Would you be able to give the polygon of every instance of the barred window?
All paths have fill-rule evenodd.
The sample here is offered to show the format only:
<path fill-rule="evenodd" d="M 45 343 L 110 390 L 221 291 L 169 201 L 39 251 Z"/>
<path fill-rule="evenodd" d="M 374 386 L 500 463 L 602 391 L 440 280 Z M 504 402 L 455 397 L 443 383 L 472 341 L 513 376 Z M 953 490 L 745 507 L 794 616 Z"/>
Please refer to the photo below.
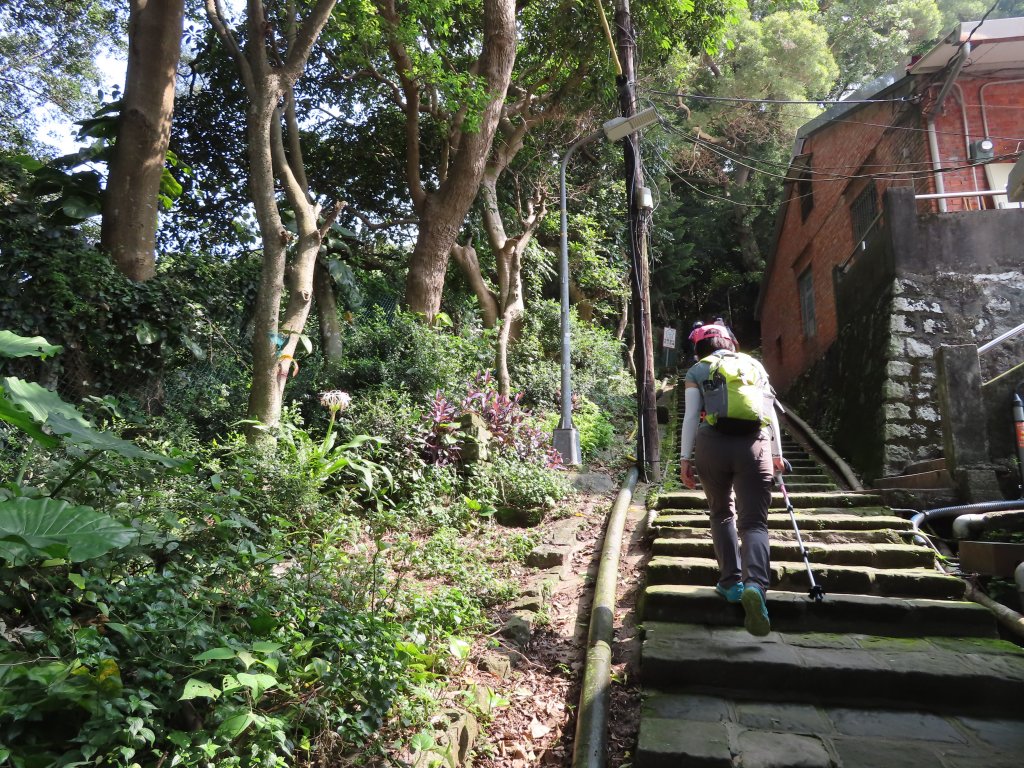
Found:
<path fill-rule="evenodd" d="M 800 275 L 798 279 L 798 289 L 800 300 L 801 313 L 803 333 L 806 338 L 813 338 L 816 334 L 816 325 L 812 269 L 808 266 Z"/>
<path fill-rule="evenodd" d="M 853 238 L 854 242 L 859 244 L 866 240 L 869 231 L 878 214 L 878 198 L 875 185 L 871 182 L 856 198 L 850 207 L 850 214 Z"/>

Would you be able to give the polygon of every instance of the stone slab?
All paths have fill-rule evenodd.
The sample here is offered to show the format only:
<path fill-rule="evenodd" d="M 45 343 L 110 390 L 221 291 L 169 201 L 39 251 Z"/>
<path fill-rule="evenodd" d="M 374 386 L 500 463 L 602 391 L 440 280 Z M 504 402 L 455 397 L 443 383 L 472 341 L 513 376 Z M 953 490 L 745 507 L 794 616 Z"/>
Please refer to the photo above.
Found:
<path fill-rule="evenodd" d="M 861 648 L 842 647 L 846 641 L 833 635 L 798 635 L 799 645 L 788 643 L 785 635 L 775 632 L 758 639 L 741 630 L 649 622 L 645 626 L 641 673 L 644 682 L 698 692 L 742 692 L 762 698 L 835 703 L 840 698 L 859 705 L 870 703 L 902 705 L 922 701 L 934 708 L 949 707 L 961 713 L 1002 711 L 1001 707 L 1016 707 L 1024 697 L 1024 656 L 959 653 L 938 648 L 926 640 L 907 642 L 905 647 L 896 647 L 889 639 L 874 650 L 864 650 L 865 640 L 859 640 Z"/>
<path fill-rule="evenodd" d="M 644 718 L 641 722 L 637 746 L 637 762 L 645 768 L 679 768 L 684 765 L 688 768 L 734 768 L 728 733 L 725 725 L 721 723 L 693 722 L 674 719 Z"/>
<path fill-rule="evenodd" d="M 746 731 L 739 734 L 738 741 L 740 756 L 740 763 L 743 768 L 835 768 L 835 764 L 821 739 L 813 736 L 757 731 Z"/>
<path fill-rule="evenodd" d="M 837 732 L 841 735 L 872 739 L 886 739 L 967 744 L 968 740 L 948 719 L 937 715 L 917 712 L 836 708 L 829 711 L 829 717 Z"/>
<path fill-rule="evenodd" d="M 736 722 L 748 728 L 788 733 L 818 734 L 830 732 L 831 723 L 818 707 L 806 704 L 797 704 L 778 702 L 737 702 L 735 706 Z"/>

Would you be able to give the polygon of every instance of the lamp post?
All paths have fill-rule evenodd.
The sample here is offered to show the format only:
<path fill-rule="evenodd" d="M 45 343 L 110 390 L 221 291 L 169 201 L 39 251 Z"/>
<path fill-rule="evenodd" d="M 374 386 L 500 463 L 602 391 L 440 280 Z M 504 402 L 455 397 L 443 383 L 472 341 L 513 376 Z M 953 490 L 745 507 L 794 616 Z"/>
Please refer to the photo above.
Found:
<path fill-rule="evenodd" d="M 572 421 L 572 402 L 570 352 L 569 279 L 567 223 L 565 175 L 568 162 L 577 149 L 603 137 L 610 141 L 617 141 L 660 120 L 656 111 L 653 107 L 630 117 L 618 117 L 605 122 L 600 130 L 591 133 L 569 146 L 560 164 L 560 210 L 561 232 L 560 284 L 561 302 L 561 414 L 558 426 L 553 432 L 552 443 L 566 466 L 577 466 L 581 464 L 581 456 L 579 434 Z"/>

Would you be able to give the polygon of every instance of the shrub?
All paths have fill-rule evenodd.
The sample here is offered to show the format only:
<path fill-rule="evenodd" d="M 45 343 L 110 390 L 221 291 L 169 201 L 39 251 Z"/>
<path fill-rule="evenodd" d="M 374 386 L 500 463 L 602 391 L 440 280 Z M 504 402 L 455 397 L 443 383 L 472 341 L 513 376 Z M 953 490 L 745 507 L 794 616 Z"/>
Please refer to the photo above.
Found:
<path fill-rule="evenodd" d="M 467 483 L 474 491 L 473 496 L 494 506 L 497 510 L 499 522 L 516 525 L 536 525 L 562 500 L 571 495 L 572 487 L 566 476 L 558 470 L 552 470 L 534 462 L 524 462 L 514 458 L 499 456 L 492 461 L 475 464 L 471 469 Z"/>
<path fill-rule="evenodd" d="M 504 395 L 499 393 L 492 376 L 488 372 L 476 376 L 463 401 L 463 412 L 478 414 L 484 421 L 499 451 L 511 452 L 522 461 L 542 460 L 547 468 L 558 468 L 561 463 L 560 457 L 551 445 L 550 436 L 535 425 L 532 415 L 521 407 L 522 394 Z"/>
<path fill-rule="evenodd" d="M 561 380 L 561 318 L 559 302 L 545 301 L 531 305 L 531 310 L 526 316 L 521 337 L 510 347 L 509 366 L 513 382 L 524 394 L 525 401 L 535 408 L 558 410 Z M 611 333 L 595 324 L 581 322 L 572 308 L 571 313 L 571 356 L 573 393 L 594 401 L 603 408 L 614 411 L 621 407 L 621 402 L 631 396 L 635 388 L 623 365 L 625 348 Z"/>
<path fill-rule="evenodd" d="M 574 424 L 580 433 L 581 452 L 584 459 L 593 458 L 597 453 L 610 447 L 614 436 L 614 428 L 606 413 L 596 404 L 588 399 L 582 398 L 578 408 L 574 410 L 573 418 Z"/>
<path fill-rule="evenodd" d="M 486 366 L 493 355 L 489 335 L 469 332 L 459 334 L 445 328 L 429 326 L 416 316 L 398 311 L 390 314 L 376 306 L 347 328 L 344 343 L 344 357 L 336 372 L 339 379 L 334 385 L 356 394 L 366 389 L 387 389 L 407 392 L 413 401 L 420 401 L 438 391 L 452 395 L 481 368 Z"/>

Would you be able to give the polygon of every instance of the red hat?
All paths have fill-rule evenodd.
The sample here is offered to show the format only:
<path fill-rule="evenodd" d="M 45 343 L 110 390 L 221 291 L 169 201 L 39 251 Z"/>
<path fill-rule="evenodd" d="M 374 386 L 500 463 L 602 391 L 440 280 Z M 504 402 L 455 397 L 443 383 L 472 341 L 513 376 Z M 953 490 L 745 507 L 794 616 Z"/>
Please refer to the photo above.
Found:
<path fill-rule="evenodd" d="M 694 329 L 688 337 L 691 343 L 696 344 L 704 339 L 716 337 L 721 337 L 735 343 L 733 335 L 726 326 L 715 324 L 707 324 Z"/>

